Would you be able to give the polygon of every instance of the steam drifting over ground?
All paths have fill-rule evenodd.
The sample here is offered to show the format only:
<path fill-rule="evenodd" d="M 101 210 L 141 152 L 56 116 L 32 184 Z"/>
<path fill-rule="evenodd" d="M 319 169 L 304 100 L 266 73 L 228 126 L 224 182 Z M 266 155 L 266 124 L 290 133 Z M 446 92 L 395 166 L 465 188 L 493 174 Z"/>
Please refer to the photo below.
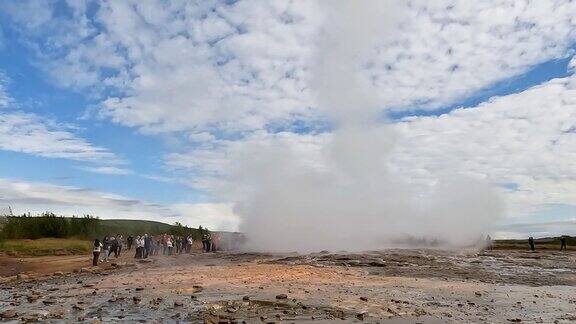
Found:
<path fill-rule="evenodd" d="M 460 247 L 471 245 L 479 241 L 502 214 L 502 204 L 495 189 L 478 180 L 452 175 L 437 175 L 435 184 L 428 187 L 412 184 L 400 174 L 393 174 L 386 161 L 394 147 L 395 133 L 381 118 L 384 107 L 379 106 L 369 80 L 362 72 L 362 65 L 366 63 L 365 57 L 373 48 L 373 41 L 391 32 L 403 13 L 390 3 L 376 3 L 341 1 L 325 2 L 325 23 L 319 37 L 316 68 L 312 72 L 311 83 L 316 92 L 317 102 L 334 127 L 331 133 L 317 136 L 279 134 L 274 138 L 263 141 L 246 141 L 236 152 L 236 165 L 228 180 L 235 187 L 226 189 L 236 200 L 236 213 L 242 217 L 241 230 L 249 237 L 248 247 L 252 249 L 280 251 L 363 250 L 395 245 L 409 238 L 435 240 L 447 246 Z"/>

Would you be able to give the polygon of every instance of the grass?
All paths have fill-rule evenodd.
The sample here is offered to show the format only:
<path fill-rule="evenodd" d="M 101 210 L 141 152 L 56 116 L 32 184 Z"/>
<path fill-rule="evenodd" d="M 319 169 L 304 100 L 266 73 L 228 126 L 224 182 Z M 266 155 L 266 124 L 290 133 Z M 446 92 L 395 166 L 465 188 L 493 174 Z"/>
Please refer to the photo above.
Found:
<path fill-rule="evenodd" d="M 74 239 L 43 238 L 34 240 L 28 239 L 7 240 L 0 242 L 0 251 L 12 256 L 35 256 L 58 255 L 70 255 L 85 254 L 91 252 L 91 242 L 86 240 Z"/>

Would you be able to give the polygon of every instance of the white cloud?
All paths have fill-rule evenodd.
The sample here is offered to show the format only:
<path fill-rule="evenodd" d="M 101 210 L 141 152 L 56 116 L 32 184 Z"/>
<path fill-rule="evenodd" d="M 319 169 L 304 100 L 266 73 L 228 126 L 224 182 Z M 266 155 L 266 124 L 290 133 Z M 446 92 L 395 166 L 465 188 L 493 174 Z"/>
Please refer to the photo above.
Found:
<path fill-rule="evenodd" d="M 96 167 L 81 167 L 80 169 L 91 172 L 96 173 L 112 175 L 128 175 L 133 173 L 132 171 L 127 169 L 110 166 L 98 166 Z"/>
<path fill-rule="evenodd" d="M 318 119 L 309 85 L 309 71 L 315 62 L 313 55 L 324 13 L 318 2 L 280 2 L 240 1 L 230 5 L 221 2 L 207 3 L 139 1 L 99 3 L 98 13 L 88 16 L 87 6 L 74 5 L 72 18 L 58 16 L 52 20 L 44 19 L 57 14 L 27 2 L 22 4 L 39 19 L 13 18 L 33 34 L 43 31 L 52 74 L 62 85 L 72 87 L 111 88 L 115 94 L 102 99 L 100 114 L 118 123 L 152 132 L 183 130 L 223 132 L 233 132 L 262 129 L 273 123 L 288 124 L 297 119 Z M 374 85 L 380 107 L 410 109 L 417 105 L 431 109 L 451 102 L 494 83 L 526 71 L 535 64 L 567 55 L 576 35 L 572 18 L 576 15 L 576 3 L 568 1 L 549 2 L 500 0 L 479 2 L 421 0 L 406 2 L 396 11 L 402 20 L 389 37 L 383 38 L 364 60 L 364 76 Z"/>
<path fill-rule="evenodd" d="M 0 179 L 0 207 L 10 206 L 15 214 L 30 212 L 34 214 L 49 211 L 64 215 L 81 215 L 88 214 L 105 219 L 140 219 L 160 221 L 172 224 L 177 221 L 183 224 L 195 227 L 201 225 L 210 229 L 227 230 L 236 230 L 238 222 L 237 217 L 233 214 L 230 205 L 213 203 L 162 205 L 136 200 L 113 194 L 80 188 L 60 186 L 42 183 L 34 183 L 4 179 Z"/>
<path fill-rule="evenodd" d="M 397 38 L 380 47 L 377 54 L 370 57 L 371 67 L 366 73 L 372 76 L 383 100 L 387 105 L 400 108 L 421 102 L 431 108 L 446 104 L 496 82 L 524 72 L 536 63 L 566 56 L 575 40 L 574 15 L 576 11 L 576 4 L 569 1 L 548 2 L 516 1 L 413 1 Z"/>
<path fill-rule="evenodd" d="M 6 107 L 13 102 L 13 100 L 8 93 L 6 87 L 9 81 L 5 74 L 1 71 L 0 72 L 0 109 Z"/>
<path fill-rule="evenodd" d="M 83 139 L 75 135 L 68 126 L 56 123 L 33 114 L 17 112 L 2 112 L 0 115 L 0 149 L 10 151 L 20 152 L 44 157 L 69 159 L 78 161 L 116 163 L 120 161 L 114 154 L 106 149 L 95 146 Z"/>
<path fill-rule="evenodd" d="M 541 237 L 552 237 L 560 235 L 576 235 L 576 220 L 567 220 L 565 221 L 542 222 L 534 223 L 512 224 L 501 227 L 495 235 L 495 238 L 520 239 L 524 239 L 528 236 Z"/>
<path fill-rule="evenodd" d="M 10 15 L 11 19 L 25 27 L 27 31 L 32 31 L 39 32 L 44 25 L 50 22 L 53 10 L 50 6 L 54 4 L 45 0 L 41 2 L 30 0 L 24 0 L 22 1 L 3 1 L 0 7 L 4 12 L 6 14 Z"/>

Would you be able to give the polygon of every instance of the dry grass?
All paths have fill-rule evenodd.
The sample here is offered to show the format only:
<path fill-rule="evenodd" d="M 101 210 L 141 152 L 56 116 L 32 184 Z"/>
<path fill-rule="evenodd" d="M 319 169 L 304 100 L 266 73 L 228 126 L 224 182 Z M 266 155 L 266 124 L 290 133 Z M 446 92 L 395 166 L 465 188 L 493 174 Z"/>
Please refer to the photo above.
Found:
<path fill-rule="evenodd" d="M 0 243 L 0 251 L 13 256 L 35 256 L 58 255 L 68 255 L 85 254 L 91 251 L 91 242 L 86 240 L 70 239 L 43 238 L 34 240 L 28 239 L 7 240 Z"/>

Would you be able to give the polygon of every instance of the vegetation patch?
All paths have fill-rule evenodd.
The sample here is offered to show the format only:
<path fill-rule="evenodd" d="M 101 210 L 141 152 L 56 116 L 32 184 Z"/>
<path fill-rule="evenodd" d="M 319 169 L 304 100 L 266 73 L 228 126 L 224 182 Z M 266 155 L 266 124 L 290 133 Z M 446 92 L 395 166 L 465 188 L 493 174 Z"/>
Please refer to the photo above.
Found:
<path fill-rule="evenodd" d="M 87 240 L 81 239 L 44 238 L 43 238 L 41 239 L 13 239 L 5 240 L 0 242 L 0 251 L 11 256 L 35 256 L 58 255 L 71 255 L 86 254 L 91 251 L 91 242 Z"/>

